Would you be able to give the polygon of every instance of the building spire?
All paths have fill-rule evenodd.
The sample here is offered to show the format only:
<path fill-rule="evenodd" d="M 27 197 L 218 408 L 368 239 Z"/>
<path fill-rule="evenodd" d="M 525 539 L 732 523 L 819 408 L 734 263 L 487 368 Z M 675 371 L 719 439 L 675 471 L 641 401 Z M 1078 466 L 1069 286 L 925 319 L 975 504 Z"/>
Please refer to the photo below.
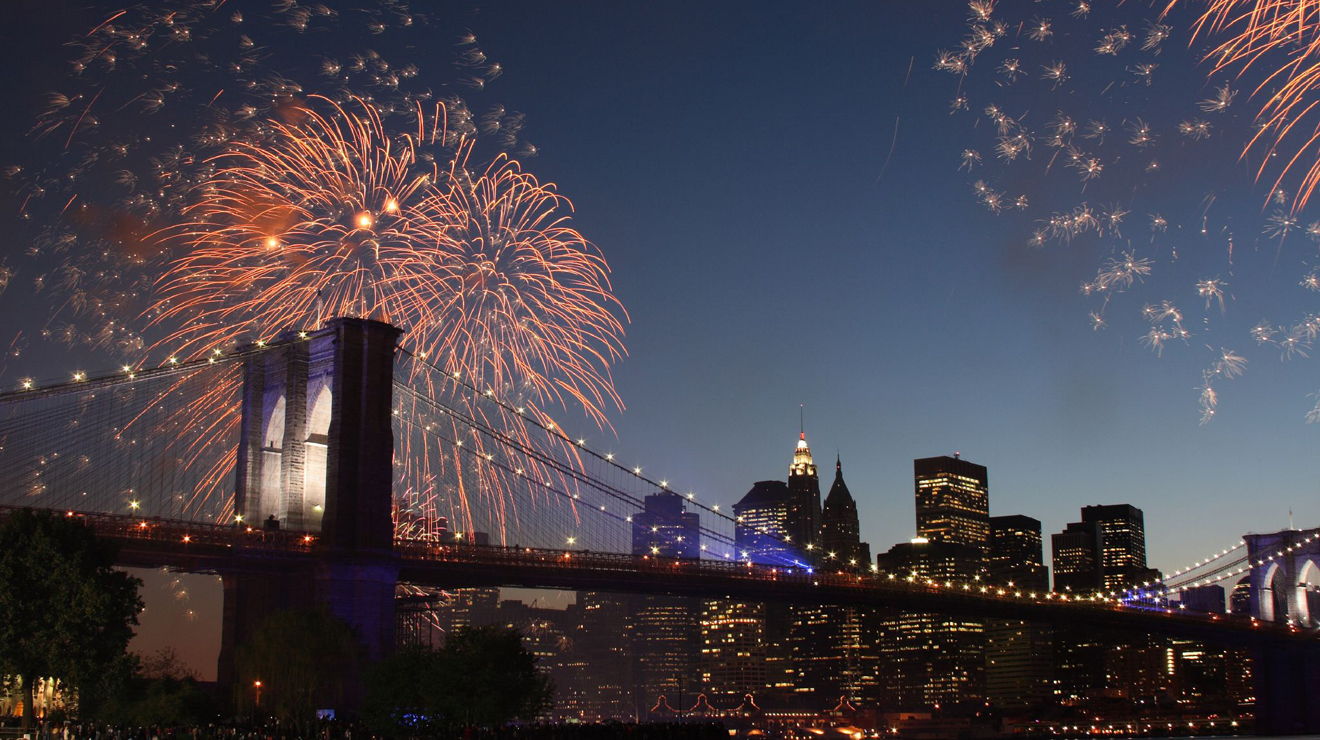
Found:
<path fill-rule="evenodd" d="M 804 424 L 800 428 L 800 433 L 794 454 L 793 462 L 790 468 L 790 476 L 801 475 L 809 475 L 814 476 L 816 470 L 805 435 Z M 804 407 L 800 406 L 800 414 L 804 414 L 801 410 Z"/>

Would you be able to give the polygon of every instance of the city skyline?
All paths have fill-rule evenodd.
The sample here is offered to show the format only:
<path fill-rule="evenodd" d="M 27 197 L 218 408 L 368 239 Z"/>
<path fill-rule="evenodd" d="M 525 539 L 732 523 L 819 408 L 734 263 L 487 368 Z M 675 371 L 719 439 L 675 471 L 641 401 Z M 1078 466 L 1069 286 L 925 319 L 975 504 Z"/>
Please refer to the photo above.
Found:
<path fill-rule="evenodd" d="M 949 79 L 931 68 L 936 50 L 959 40 L 967 7 L 961 2 L 918 8 L 865 9 L 846 19 L 831 9 L 790 8 L 760 15 L 736 8 L 539 8 L 527 3 L 492 3 L 471 21 L 487 49 L 504 64 L 498 98 L 526 115 L 541 154 L 527 166 L 574 200 L 576 225 L 610 257 L 616 291 L 630 311 L 626 358 L 613 373 L 626 409 L 610 416 L 616 435 L 575 418 L 572 430 L 596 446 L 727 509 L 756 481 L 779 477 L 802 404 L 817 457 L 842 456 L 862 533 L 876 554 L 913 537 L 911 460 L 959 452 L 996 472 L 989 516 L 1024 513 L 1040 520 L 1045 534 L 1061 531 L 1083 505 L 1129 502 L 1145 512 L 1150 562 L 1171 571 L 1234 543 L 1245 533 L 1320 522 L 1309 461 L 1317 430 L 1301 421 L 1315 383 L 1307 360 L 1279 364 L 1272 353 L 1251 353 L 1251 372 L 1224 390 L 1218 420 L 1198 427 L 1195 397 L 1209 336 L 1153 354 L 1130 325 L 1092 333 L 1076 286 L 1093 275 L 1107 245 L 1030 251 L 1004 223 L 971 200 L 956 166 L 965 124 L 948 113 Z M 14 10 L 7 28 L 32 28 L 4 51 L 7 68 L 27 70 L 3 116 L 6 159 L 18 158 L 34 113 L 64 76 L 32 62 L 59 56 L 62 42 L 103 20 L 100 11 L 57 1 L 42 19 Z M 56 377 L 78 368 L 118 367 L 111 357 L 35 341 L 19 361 L 6 360 L 4 382 L 26 375 Z M 156 578 L 142 632 L 162 638 L 200 628 Z M 1265 299 L 1270 275 L 1235 275 L 1234 315 L 1284 320 Z M 1254 214 L 1259 196 L 1229 143 L 1218 142 L 1205 157 L 1248 182 L 1238 210 Z M 1206 72 L 1170 41 L 1162 67 L 1199 90 Z M 40 328 L 46 317 L 15 288 L 6 298 L 16 322 Z M 1240 229 L 1239 254 L 1272 255 L 1276 243 Z M 218 600 L 218 589 L 197 580 L 194 607 Z M 1204 256 L 1207 276 L 1231 269 Z M 10 241 L 4 252 L 18 255 L 25 244 Z"/>

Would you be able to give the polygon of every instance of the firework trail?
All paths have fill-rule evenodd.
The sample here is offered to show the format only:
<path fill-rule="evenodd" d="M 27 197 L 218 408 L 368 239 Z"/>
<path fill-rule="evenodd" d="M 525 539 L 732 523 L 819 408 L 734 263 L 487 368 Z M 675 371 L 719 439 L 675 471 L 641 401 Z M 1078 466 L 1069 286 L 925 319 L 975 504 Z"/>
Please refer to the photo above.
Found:
<path fill-rule="evenodd" d="M 1294 212 L 1305 206 L 1320 182 L 1320 111 L 1316 110 L 1315 99 L 1320 87 L 1320 5 L 1313 0 L 1211 0 L 1203 5 L 1191 27 L 1193 38 L 1223 38 L 1204 56 L 1212 65 L 1212 74 L 1229 73 L 1252 80 L 1251 97 L 1259 100 L 1255 123 L 1257 130 L 1244 147 L 1243 158 L 1255 150 L 1263 154 L 1255 170 L 1256 177 L 1269 182 L 1272 190 L 1291 183 Z M 1224 87 L 1209 104 L 1231 104 L 1231 92 Z M 1169 0 L 1164 13 L 1189 4 L 1184 0 Z"/>
<path fill-rule="evenodd" d="M 1020 234 L 1030 248 L 1065 247 L 1091 255 L 1097 271 L 1079 282 L 1089 326 L 1097 331 L 1112 327 L 1135 336 L 1158 357 L 1175 347 L 1210 352 L 1199 389 L 1203 423 L 1214 416 L 1217 402 L 1214 381 L 1239 374 L 1246 366 L 1234 364 L 1234 375 L 1223 373 L 1225 350 L 1212 348 L 1250 340 L 1277 348 L 1284 359 L 1305 357 L 1318 335 L 1307 331 L 1309 315 L 1286 326 L 1252 325 L 1232 310 L 1237 299 L 1229 286 L 1271 280 L 1279 267 L 1286 277 L 1274 294 L 1290 308 L 1320 287 L 1307 242 L 1320 240 L 1320 222 L 1302 213 L 1320 170 L 1291 192 L 1282 178 L 1266 180 L 1266 198 L 1251 189 L 1253 177 L 1283 162 L 1285 168 L 1313 164 L 1320 149 L 1319 129 L 1298 119 L 1314 112 L 1314 91 L 1305 83 L 1306 55 L 1320 52 L 1320 6 L 1309 0 L 1213 0 L 1194 14 L 1182 11 L 1183 1 L 1144 4 L 1004 2 L 970 2 L 960 43 L 934 52 L 933 69 L 952 80 L 950 115 L 964 119 L 966 136 L 956 142 L 949 169 L 967 173 L 974 201 Z M 1274 58 L 1263 55 L 1288 48 L 1295 55 L 1264 71 L 1280 89 L 1256 120 L 1239 102 L 1239 87 L 1260 95 L 1240 73 Z M 1235 35 L 1210 51 L 1189 49 L 1187 43 L 1219 32 Z M 1196 67 L 1207 55 L 1215 62 L 1208 85 Z M 1240 158 L 1244 146 L 1266 155 L 1258 161 Z M 1313 149 L 1297 159 L 1299 142 Z M 1260 202 L 1254 213 L 1236 204 Z"/>

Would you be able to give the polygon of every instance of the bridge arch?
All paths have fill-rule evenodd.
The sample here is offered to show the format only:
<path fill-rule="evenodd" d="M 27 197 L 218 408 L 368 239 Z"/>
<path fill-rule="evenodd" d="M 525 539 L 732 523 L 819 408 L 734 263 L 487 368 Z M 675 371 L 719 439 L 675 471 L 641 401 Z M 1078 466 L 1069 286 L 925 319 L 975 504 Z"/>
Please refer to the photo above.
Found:
<path fill-rule="evenodd" d="M 1310 606 L 1310 586 L 1320 586 L 1320 529 L 1314 530 L 1284 530 L 1272 533 L 1246 535 L 1248 561 L 1251 565 L 1251 615 L 1260 620 L 1270 622 L 1290 622 L 1307 627 L 1315 625 L 1315 617 Z"/>

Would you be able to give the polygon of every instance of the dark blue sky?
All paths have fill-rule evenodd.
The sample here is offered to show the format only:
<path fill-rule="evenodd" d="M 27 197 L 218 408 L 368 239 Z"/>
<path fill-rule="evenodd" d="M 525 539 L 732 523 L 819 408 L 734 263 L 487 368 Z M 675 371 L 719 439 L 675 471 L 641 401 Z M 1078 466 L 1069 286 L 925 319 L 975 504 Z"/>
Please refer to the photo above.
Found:
<path fill-rule="evenodd" d="M 1302 422 L 1317 384 L 1312 359 L 1281 363 L 1276 352 L 1251 347 L 1244 328 L 1263 317 L 1281 322 L 1307 309 L 1301 296 L 1277 311 L 1272 285 L 1296 285 L 1292 273 L 1277 273 L 1255 229 L 1238 243 L 1252 272 L 1234 279 L 1235 346 L 1251 360 L 1246 376 L 1223 385 L 1218 419 L 1200 427 L 1195 393 L 1210 341 L 1199 336 L 1158 356 L 1139 344 L 1142 322 L 1115 321 L 1108 331 L 1091 332 L 1086 313 L 1095 307 L 1076 291 L 1113 248 L 1083 243 L 1026 249 L 1022 220 L 994 216 L 976 204 L 957 162 L 970 126 L 947 109 L 957 83 L 931 68 L 936 48 L 954 46 L 964 30 L 965 2 L 868 2 L 864 3 L 483 3 L 472 25 L 486 53 L 506 68 L 489 96 L 528 115 L 525 137 L 540 148 L 529 168 L 575 202 L 577 227 L 603 251 L 613 269 L 614 288 L 630 313 L 627 359 L 616 368 L 615 381 L 628 409 L 615 415 L 617 434 L 584 431 L 590 443 L 710 501 L 732 504 L 757 480 L 786 476 L 804 403 L 808 439 L 826 478 L 837 450 L 861 514 L 863 535 L 877 552 L 913 536 L 912 458 L 954 453 L 989 467 L 992 514 L 1024 513 L 1042 520 L 1048 538 L 1088 504 L 1130 503 L 1145 510 L 1151 565 L 1170 571 L 1236 540 L 1245 531 L 1281 529 L 1291 508 L 1300 527 L 1320 522 L 1313 462 L 1318 429 Z M 47 32 L 22 39 L 24 24 L 10 20 L 6 69 L 40 68 L 68 20 L 39 23 Z M 1227 141 L 1194 164 L 1241 183 L 1241 213 L 1260 219 L 1262 197 Z M 10 148 L 38 101 L 39 83 L 23 81 L 13 99 L 26 107 L 3 113 Z M 1204 73 L 1171 50 L 1161 64 L 1199 87 Z"/>
<path fill-rule="evenodd" d="M 806 405 L 807 435 L 820 463 L 840 452 L 868 537 L 879 550 L 914 533 L 911 459 L 956 451 L 990 468 L 992 514 L 1028 513 L 1056 532 L 1086 504 L 1130 502 L 1146 510 L 1152 564 L 1172 570 L 1245 532 L 1284 526 L 1290 506 L 1302 524 L 1320 518 L 1308 465 L 1317 430 L 1302 423 L 1315 373 L 1307 361 L 1279 364 L 1277 352 L 1249 352 L 1251 371 L 1220 390 L 1225 399 L 1216 422 L 1198 427 L 1195 390 L 1205 354 L 1173 346 L 1161 359 L 1137 343 L 1140 332 L 1091 332 L 1077 285 L 1095 272 L 1101 252 L 1069 246 L 1030 251 L 1004 221 L 977 207 L 956 164 L 966 124 L 947 113 L 953 82 L 930 68 L 935 50 L 960 38 L 965 3 L 888 3 L 826 6 L 677 3 L 656 6 L 588 4 L 565 7 L 486 6 L 484 44 L 507 68 L 500 94 L 529 114 L 528 138 L 541 148 L 534 171 L 557 182 L 578 206 L 577 225 L 606 252 L 631 318 L 627 359 L 615 374 L 628 410 L 617 417 L 618 442 L 597 440 L 636 464 L 722 502 L 733 502 L 757 479 L 783 477 L 791 457 L 800 403 Z M 896 118 L 899 135 L 886 169 Z"/>

